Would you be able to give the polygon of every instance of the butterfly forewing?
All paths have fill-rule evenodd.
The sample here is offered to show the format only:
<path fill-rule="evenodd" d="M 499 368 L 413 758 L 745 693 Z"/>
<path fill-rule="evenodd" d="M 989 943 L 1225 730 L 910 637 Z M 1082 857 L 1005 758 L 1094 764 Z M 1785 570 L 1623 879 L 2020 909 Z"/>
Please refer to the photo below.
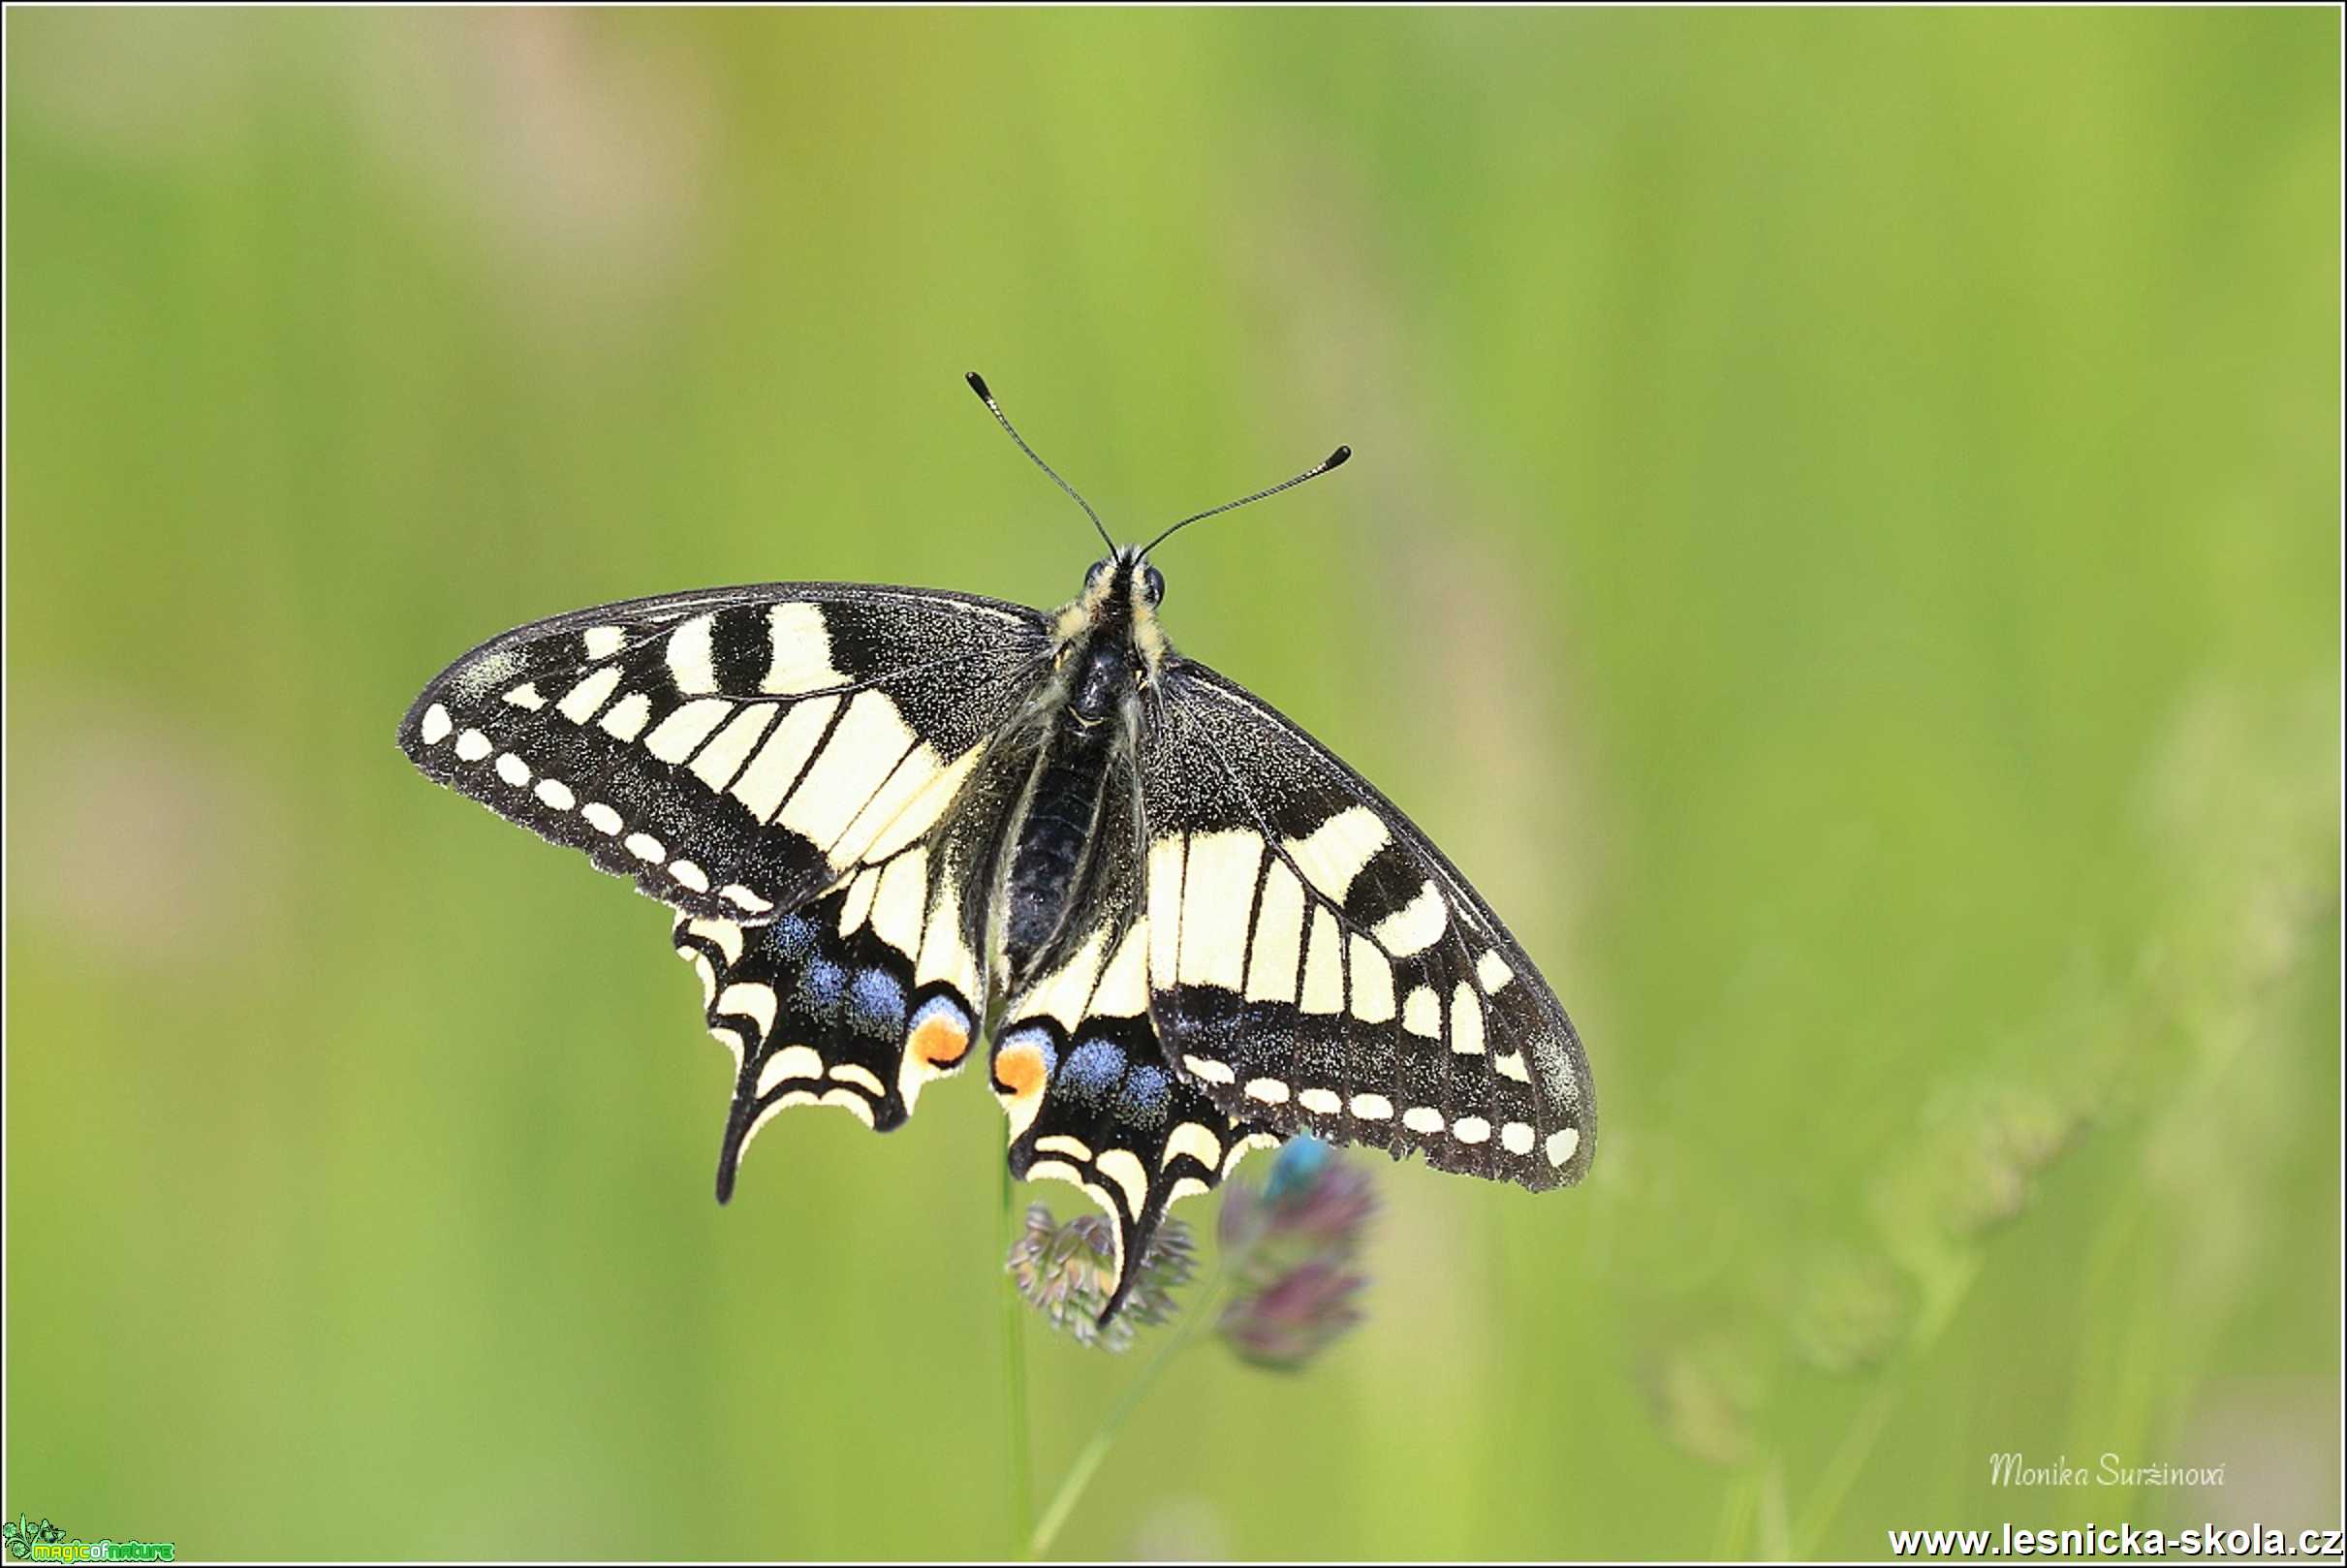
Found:
<path fill-rule="evenodd" d="M 1270 707 L 1202 665 L 1170 661 L 1142 767 L 1148 845 L 1152 1012 L 1171 1057 L 1226 1113 L 1334 1141 L 1424 1153 L 1436 1168 L 1547 1188 L 1579 1180 L 1590 1157 L 1593 1113 L 1580 1044 L 1563 1009 L 1510 934 L 1439 851 L 1380 793 Z"/>
<path fill-rule="evenodd" d="M 943 820 L 982 745 L 1028 692 L 1049 647 L 1046 617 L 1024 608 L 955 594 L 832 584 L 778 584 L 636 601 L 551 619 L 503 635 L 457 661 L 426 687 L 401 725 L 400 745 L 423 771 L 549 839 L 586 851 L 602 869 L 634 878 L 642 891 L 699 917 L 760 921 L 795 907 L 838 882 L 875 848 L 897 849 Z"/>

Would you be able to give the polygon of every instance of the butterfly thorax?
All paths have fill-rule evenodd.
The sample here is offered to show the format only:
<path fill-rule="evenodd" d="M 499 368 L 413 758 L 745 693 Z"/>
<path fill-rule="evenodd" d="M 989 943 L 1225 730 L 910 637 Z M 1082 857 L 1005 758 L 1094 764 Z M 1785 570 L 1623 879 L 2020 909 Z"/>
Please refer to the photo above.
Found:
<path fill-rule="evenodd" d="M 1157 677 L 1167 651 L 1153 610 L 1163 591 L 1163 579 L 1132 550 L 1124 550 L 1093 566 L 1080 596 L 1059 612 L 1054 679 L 1036 721 L 1040 742 L 1014 818 L 1005 863 L 999 956 L 1014 985 L 1045 967 L 1086 933 L 1070 930 L 1070 912 L 1089 906 L 1102 848 L 1134 821 L 1135 755 L 1142 726 L 1142 694 Z"/>

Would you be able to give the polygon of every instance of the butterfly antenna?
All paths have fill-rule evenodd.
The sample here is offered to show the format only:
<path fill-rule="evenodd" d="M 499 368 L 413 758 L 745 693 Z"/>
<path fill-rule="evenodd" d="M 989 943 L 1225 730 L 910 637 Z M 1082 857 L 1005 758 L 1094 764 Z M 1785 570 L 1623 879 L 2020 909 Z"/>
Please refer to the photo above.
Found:
<path fill-rule="evenodd" d="M 1326 458 L 1308 470 L 1272 486 L 1184 518 L 1169 527 L 1142 549 L 1140 553 L 1144 556 L 1180 529 L 1194 522 L 1251 504 L 1294 487 L 1340 466 L 1350 459 L 1352 453 L 1349 445 L 1341 445 Z"/>
<path fill-rule="evenodd" d="M 983 377 L 974 371 L 965 373 L 966 381 L 1013 441 L 1039 468 L 1082 508 L 1112 554 L 1117 547 L 1096 512 L 1075 488 L 1046 463 L 1020 436 L 1000 408 Z"/>

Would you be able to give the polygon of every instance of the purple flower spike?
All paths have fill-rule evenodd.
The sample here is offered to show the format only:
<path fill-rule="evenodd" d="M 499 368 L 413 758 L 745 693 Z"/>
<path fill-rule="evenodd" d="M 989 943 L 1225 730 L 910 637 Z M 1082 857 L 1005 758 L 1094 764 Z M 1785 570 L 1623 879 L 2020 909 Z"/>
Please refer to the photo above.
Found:
<path fill-rule="evenodd" d="M 1356 1299 L 1369 1280 L 1351 1267 L 1377 1203 L 1369 1178 L 1314 1138 L 1299 1137 L 1285 1145 L 1263 1188 L 1234 1182 L 1221 1210 L 1218 1234 L 1237 1294 L 1222 1315 L 1220 1331 L 1236 1353 L 1256 1365 L 1298 1370 L 1363 1319 Z"/>
<path fill-rule="evenodd" d="M 1364 1315 L 1356 1299 L 1368 1283 L 1367 1277 L 1330 1260 L 1316 1260 L 1302 1264 L 1252 1295 L 1234 1301 L 1225 1311 L 1220 1327 L 1225 1339 L 1242 1359 L 1272 1370 L 1298 1370 L 1361 1321 Z"/>

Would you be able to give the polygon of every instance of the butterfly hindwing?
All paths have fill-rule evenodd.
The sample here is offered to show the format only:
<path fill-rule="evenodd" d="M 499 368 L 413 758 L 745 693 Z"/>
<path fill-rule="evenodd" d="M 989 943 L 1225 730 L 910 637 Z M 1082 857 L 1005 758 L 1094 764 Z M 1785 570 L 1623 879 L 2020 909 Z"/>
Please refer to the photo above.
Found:
<path fill-rule="evenodd" d="M 1209 1192 L 1248 1150 L 1279 1142 L 1258 1120 L 1235 1118 L 1168 1063 L 1150 1014 L 1148 956 L 1150 942 L 1137 797 L 1128 761 L 1117 764 L 1093 833 L 1094 864 L 1058 950 L 1007 1002 L 995 1030 L 990 1060 L 992 1085 L 1010 1122 L 1010 1171 L 1022 1179 L 1062 1179 L 1080 1187 L 1108 1212 L 1115 1228 L 1114 1278 L 1102 1321 L 1121 1307 L 1165 1213 L 1174 1201 Z"/>
<path fill-rule="evenodd" d="M 990 829 L 991 800 L 962 800 L 940 833 L 858 867 L 825 895 L 759 925 L 677 913 L 675 949 L 700 974 L 709 1031 L 735 1055 L 735 1088 L 718 1163 L 718 1201 L 729 1196 L 750 1139 L 775 1113 L 797 1106 L 837 1106 L 877 1132 L 900 1128 L 926 1084 L 963 1067 L 986 1013 L 986 973 L 978 961 L 958 846 Z"/>
<path fill-rule="evenodd" d="M 1171 1059 L 1225 1113 L 1331 1141 L 1424 1154 L 1434 1167 L 1546 1189 L 1579 1180 L 1590 1158 L 1594 1113 L 1582 1048 L 1560 1004 L 1508 931 L 1445 857 L 1381 794 L 1276 711 L 1203 666 L 1170 660 L 1141 768 L 1148 836 L 1151 1011 Z"/>
<path fill-rule="evenodd" d="M 1114 1280 L 1102 1315 L 1104 1322 L 1122 1305 L 1171 1204 L 1211 1191 L 1247 1151 L 1280 1142 L 1258 1122 L 1238 1122 L 1167 1064 L 1153 1025 L 1145 1014 L 1137 1017 L 1088 1016 L 1068 1031 L 1048 1018 L 1032 1018 L 1002 1030 L 991 1052 L 993 1087 L 1012 1116 L 1011 1172 L 1024 1180 L 1059 1179 L 1078 1185 L 1108 1213 L 1115 1228 Z"/>
<path fill-rule="evenodd" d="M 794 908 L 833 885 L 875 851 L 892 852 L 931 831 L 953 805 L 984 742 L 1027 693 L 1049 647 L 1046 618 L 1026 608 L 946 592 L 793 582 L 655 598 L 577 612 L 509 632 L 459 659 L 426 687 L 402 721 L 400 745 L 423 771 L 549 839 L 585 851 L 603 870 L 634 877 L 642 891 L 699 917 L 758 921 Z"/>

